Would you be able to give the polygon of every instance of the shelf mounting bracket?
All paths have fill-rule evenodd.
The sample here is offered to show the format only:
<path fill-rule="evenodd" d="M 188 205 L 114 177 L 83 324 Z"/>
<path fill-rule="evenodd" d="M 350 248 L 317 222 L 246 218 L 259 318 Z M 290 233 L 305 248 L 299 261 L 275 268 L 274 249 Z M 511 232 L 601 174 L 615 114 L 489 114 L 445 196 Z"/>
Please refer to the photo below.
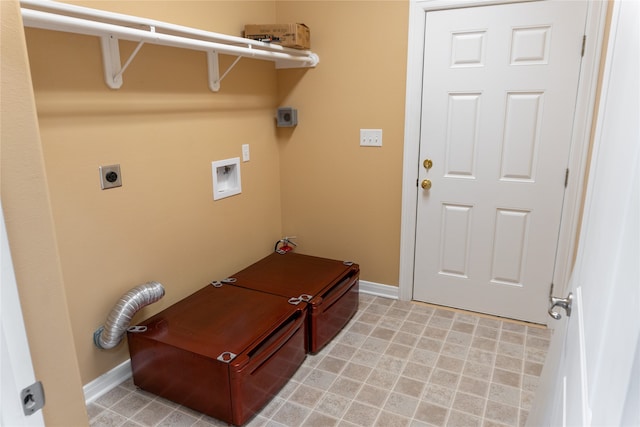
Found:
<path fill-rule="evenodd" d="M 111 35 L 100 36 L 105 81 L 108 87 L 112 89 L 119 89 L 123 83 L 121 69 L 119 46 L 119 42 L 117 38 Z"/>
<path fill-rule="evenodd" d="M 144 44 L 144 41 L 140 41 L 123 66 L 121 67 L 119 45 L 119 39 L 110 34 L 106 36 L 100 36 L 103 60 L 103 64 L 106 84 L 112 89 L 118 89 L 122 86 L 123 82 L 122 76 L 124 72 L 129 66 Z"/>
<path fill-rule="evenodd" d="M 215 51 L 207 51 L 207 58 L 209 81 L 209 87 L 212 92 L 218 92 L 220 88 L 220 83 L 235 66 L 239 62 L 242 57 L 238 56 L 222 75 L 220 75 L 219 68 L 219 62 L 218 53 Z"/>
<path fill-rule="evenodd" d="M 103 60 L 103 64 L 106 84 L 112 89 L 118 89 L 122 86 L 123 82 L 122 76 L 124 72 L 128 67 L 141 49 L 145 42 L 142 40 L 140 41 L 123 66 L 121 67 L 119 47 L 119 39 L 112 34 L 101 36 L 100 35 Z M 156 31 L 154 26 L 150 26 L 149 31 L 154 34 Z"/>
<path fill-rule="evenodd" d="M 209 89 L 213 92 L 218 92 L 220 88 L 220 82 L 221 80 L 219 72 L 219 60 L 218 53 L 214 51 L 207 51 L 207 62 L 209 81 Z"/>

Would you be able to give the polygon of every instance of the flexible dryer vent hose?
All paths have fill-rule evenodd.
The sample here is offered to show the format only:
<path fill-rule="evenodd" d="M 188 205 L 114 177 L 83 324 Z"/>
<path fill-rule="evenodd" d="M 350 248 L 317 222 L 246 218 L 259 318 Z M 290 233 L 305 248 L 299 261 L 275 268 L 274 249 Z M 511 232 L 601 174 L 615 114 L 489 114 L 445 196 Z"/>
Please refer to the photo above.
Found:
<path fill-rule="evenodd" d="M 122 296 L 109 314 L 105 324 L 94 332 L 94 344 L 101 349 L 111 349 L 117 346 L 122 340 L 127 330 L 134 315 L 142 308 L 157 301 L 163 297 L 165 292 L 163 287 L 160 283 L 152 281 L 138 286 L 132 289 Z"/>

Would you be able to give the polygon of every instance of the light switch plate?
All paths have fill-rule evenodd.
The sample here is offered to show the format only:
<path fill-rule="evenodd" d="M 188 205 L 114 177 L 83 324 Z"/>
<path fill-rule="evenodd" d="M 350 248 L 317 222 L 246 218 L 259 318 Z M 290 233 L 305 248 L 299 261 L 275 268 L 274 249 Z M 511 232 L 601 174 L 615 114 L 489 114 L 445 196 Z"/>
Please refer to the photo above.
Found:
<path fill-rule="evenodd" d="M 377 147 L 382 147 L 382 129 L 360 129 L 360 146 Z"/>

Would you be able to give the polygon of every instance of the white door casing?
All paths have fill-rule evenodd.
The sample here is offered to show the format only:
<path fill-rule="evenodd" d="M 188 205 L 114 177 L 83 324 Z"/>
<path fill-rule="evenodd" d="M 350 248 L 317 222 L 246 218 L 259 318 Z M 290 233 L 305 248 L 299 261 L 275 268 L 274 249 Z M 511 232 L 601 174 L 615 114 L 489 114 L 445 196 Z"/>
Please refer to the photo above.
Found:
<path fill-rule="evenodd" d="M 0 285 L 0 377 L 1 381 L 0 398 L 0 426 L 44 426 L 42 411 L 38 411 L 28 416 L 24 414 L 21 398 L 21 391 L 35 382 L 35 377 L 23 319 L 14 271 L 6 231 L 2 206 L 0 202 L 0 264 L 1 268 Z"/>
<path fill-rule="evenodd" d="M 424 54 L 424 33 L 426 25 L 426 16 L 429 12 L 478 5 L 489 5 L 497 2 L 426 1 L 411 3 L 407 86 L 407 97 L 403 189 L 403 207 L 401 237 L 400 298 L 406 300 L 413 299 L 414 266 L 414 250 L 416 243 L 417 199 L 415 195 L 423 190 L 416 187 L 417 179 L 429 176 L 420 164 L 423 159 L 419 154 L 419 143 L 421 136 L 420 121 L 422 117 L 422 68 L 425 61 Z M 587 39 L 580 75 L 572 141 L 573 148 L 569 156 L 569 167 L 571 171 L 563 207 L 565 212 L 560 228 L 559 249 L 553 261 L 558 265 L 554 281 L 561 284 L 566 273 L 566 266 L 570 263 L 573 249 L 573 238 L 578 220 L 578 211 L 586 153 L 595 88 L 604 16 L 605 11 L 601 4 L 589 2 L 587 9 L 587 23 L 585 31 Z M 473 106 L 473 95 L 458 97 L 459 105 L 467 107 Z M 451 211 L 463 217 L 464 208 L 454 206 Z M 521 96 L 518 101 L 531 101 L 532 97 Z M 479 38 L 472 31 L 467 39 Z M 514 217 L 518 219 L 518 211 Z"/>
<path fill-rule="evenodd" d="M 575 267 L 571 279 L 571 291 L 573 295 L 573 309 L 570 317 L 564 317 L 560 326 L 556 328 L 545 364 L 538 393 L 528 420 L 528 425 L 570 425 L 589 426 L 611 425 L 628 426 L 640 424 L 640 374 L 640 264 L 640 142 L 640 83 L 640 32 L 637 23 L 640 18 L 640 5 L 636 2 L 621 1 L 615 3 L 601 99 L 583 221 Z"/>

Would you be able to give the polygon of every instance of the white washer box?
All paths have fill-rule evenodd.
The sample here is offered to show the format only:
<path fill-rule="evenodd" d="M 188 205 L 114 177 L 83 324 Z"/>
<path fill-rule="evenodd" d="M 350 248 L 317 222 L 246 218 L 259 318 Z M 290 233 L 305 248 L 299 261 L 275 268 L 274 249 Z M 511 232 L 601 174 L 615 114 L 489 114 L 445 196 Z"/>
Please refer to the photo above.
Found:
<path fill-rule="evenodd" d="M 242 193 L 240 167 L 240 157 L 212 162 L 213 192 L 213 199 L 217 200 Z"/>

